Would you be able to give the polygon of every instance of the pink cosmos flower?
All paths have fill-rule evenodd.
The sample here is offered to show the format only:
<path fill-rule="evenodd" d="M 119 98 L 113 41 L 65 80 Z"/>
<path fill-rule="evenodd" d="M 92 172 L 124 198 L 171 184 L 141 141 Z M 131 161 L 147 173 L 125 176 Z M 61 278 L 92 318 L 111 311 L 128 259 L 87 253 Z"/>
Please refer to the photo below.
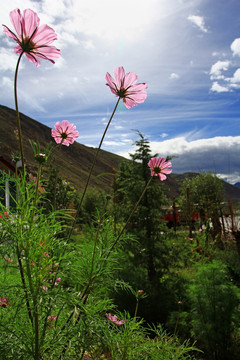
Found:
<path fill-rule="evenodd" d="M 9 307 L 10 305 L 8 301 L 5 297 L 1 298 L 0 299 L 0 306 L 5 307 Z"/>
<path fill-rule="evenodd" d="M 52 28 L 47 25 L 43 25 L 39 26 L 40 20 L 38 16 L 35 12 L 30 9 L 24 9 L 23 16 L 18 8 L 10 12 L 10 19 L 15 29 L 16 33 L 15 35 L 7 26 L 3 25 L 3 30 L 6 35 L 11 38 L 15 40 L 18 44 L 14 49 L 15 53 L 20 54 L 24 52 L 29 61 L 33 62 L 36 66 L 40 66 L 40 62 L 38 58 L 46 59 L 54 63 L 53 58 L 58 58 L 61 54 L 60 50 L 53 46 L 48 45 L 57 40 L 57 36 L 55 32 Z"/>
<path fill-rule="evenodd" d="M 57 316 L 55 315 L 50 315 L 52 316 L 48 316 L 48 321 L 52 322 L 52 321 L 57 319 Z"/>
<path fill-rule="evenodd" d="M 164 174 L 169 174 L 173 171 L 170 169 L 169 169 L 172 165 L 170 161 L 166 161 L 166 159 L 161 157 L 160 158 L 156 157 L 152 157 L 148 163 L 149 168 L 150 167 L 151 172 L 151 176 L 159 176 L 159 178 L 161 181 L 166 180 L 166 175 Z"/>
<path fill-rule="evenodd" d="M 66 120 L 63 120 L 62 123 L 58 122 L 54 125 L 55 129 L 52 129 L 51 134 L 57 144 L 61 144 L 64 145 L 69 146 L 69 144 L 73 144 L 74 141 L 78 138 L 79 134 L 77 130 L 75 130 L 76 128 L 77 127 L 73 124 L 68 124 L 70 123 Z"/>
<path fill-rule="evenodd" d="M 142 83 L 136 84 L 138 78 L 136 74 L 132 72 L 125 74 L 125 71 L 123 67 L 118 67 L 114 69 L 114 73 L 115 79 L 108 73 L 106 74 L 105 78 L 109 87 L 112 93 L 121 98 L 123 98 L 123 103 L 128 109 L 134 106 L 138 103 L 143 103 L 147 96 L 146 90 L 148 86 L 146 83 Z"/>
<path fill-rule="evenodd" d="M 53 321 L 57 319 L 57 315 L 50 315 L 52 316 L 48 316 L 48 319 L 47 317 L 49 325 L 48 328 L 51 329 L 53 325 Z"/>
<path fill-rule="evenodd" d="M 118 320 L 117 318 L 117 315 L 113 315 L 109 314 L 106 313 L 106 316 L 109 320 L 118 325 L 124 325 L 125 323 L 126 322 L 122 320 Z"/>

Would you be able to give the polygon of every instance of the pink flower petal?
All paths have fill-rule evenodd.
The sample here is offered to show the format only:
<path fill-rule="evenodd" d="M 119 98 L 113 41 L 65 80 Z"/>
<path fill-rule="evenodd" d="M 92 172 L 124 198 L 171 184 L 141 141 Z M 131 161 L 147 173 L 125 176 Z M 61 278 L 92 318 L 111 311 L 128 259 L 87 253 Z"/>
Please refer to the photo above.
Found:
<path fill-rule="evenodd" d="M 136 83 L 138 79 L 137 75 L 133 72 L 129 72 L 131 73 L 126 74 L 124 80 L 124 85 L 123 83 L 124 88 L 129 88 L 127 87 L 131 86 Z"/>
<path fill-rule="evenodd" d="M 23 29 L 23 37 L 31 37 L 34 32 L 38 27 L 40 22 L 40 20 L 37 14 L 33 11 L 29 9 L 24 10 L 24 11 L 22 23 Z M 21 34 L 22 33 L 18 34 L 21 35 Z"/>
<path fill-rule="evenodd" d="M 19 36 L 21 36 L 22 30 L 22 24 L 23 18 L 19 9 L 16 9 L 10 12 L 10 19 L 13 25 L 15 30 Z"/>
<path fill-rule="evenodd" d="M 125 74 L 125 71 L 123 67 L 121 66 L 122 67 L 118 67 L 114 69 L 114 75 L 116 80 L 116 84 L 119 89 L 123 86 Z"/>
<path fill-rule="evenodd" d="M 16 41 L 18 41 L 18 38 L 17 37 L 7 26 L 3 25 L 3 32 L 9 37 L 15 40 Z"/>
<path fill-rule="evenodd" d="M 53 41 L 57 40 L 57 35 L 53 29 L 47 25 L 41 25 L 37 30 L 32 38 L 33 41 L 39 45 L 37 46 L 41 46 L 42 43 L 45 46 L 52 43 Z"/>
<path fill-rule="evenodd" d="M 14 9 L 10 14 L 10 18 L 15 30 L 17 35 L 12 32 L 7 26 L 3 25 L 3 30 L 6 35 L 10 38 L 15 40 L 18 44 L 14 49 L 15 53 L 20 54 L 24 52 L 28 60 L 38 66 L 41 64 L 38 58 L 40 58 L 54 62 L 52 58 L 58 58 L 60 55 L 60 50 L 53 46 L 49 46 L 53 41 L 57 39 L 57 36 L 53 29 L 47 25 L 43 25 L 39 26 L 40 20 L 38 16 L 35 12 L 30 9 L 26 9 L 22 15 L 19 9 Z"/>

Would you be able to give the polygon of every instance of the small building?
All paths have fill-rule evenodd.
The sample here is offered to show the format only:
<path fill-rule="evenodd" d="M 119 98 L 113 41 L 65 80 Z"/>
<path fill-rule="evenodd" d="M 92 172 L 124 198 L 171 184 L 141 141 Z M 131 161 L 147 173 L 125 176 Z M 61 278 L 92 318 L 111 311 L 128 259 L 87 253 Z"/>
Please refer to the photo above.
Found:
<path fill-rule="evenodd" d="M 15 207 L 15 203 L 14 199 L 16 198 L 16 185 L 14 180 L 12 180 L 16 170 L 14 166 L 1 156 L 0 157 L 0 203 L 4 205 L 7 209 L 14 209 Z"/>

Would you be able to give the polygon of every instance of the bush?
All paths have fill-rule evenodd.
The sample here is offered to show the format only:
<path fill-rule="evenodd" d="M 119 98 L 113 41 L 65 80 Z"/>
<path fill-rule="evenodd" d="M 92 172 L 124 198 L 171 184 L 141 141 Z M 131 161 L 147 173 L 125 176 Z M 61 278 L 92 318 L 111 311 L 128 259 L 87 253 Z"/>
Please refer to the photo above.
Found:
<path fill-rule="evenodd" d="M 238 301 L 239 289 L 230 282 L 229 275 L 226 266 L 221 262 L 216 260 L 211 263 L 203 264 L 199 264 L 194 278 L 188 289 L 188 295 L 191 305 L 191 328 L 193 337 L 198 340 L 198 344 L 206 353 L 208 359 L 219 360 L 230 359 L 231 337 L 233 329 L 233 317 Z"/>

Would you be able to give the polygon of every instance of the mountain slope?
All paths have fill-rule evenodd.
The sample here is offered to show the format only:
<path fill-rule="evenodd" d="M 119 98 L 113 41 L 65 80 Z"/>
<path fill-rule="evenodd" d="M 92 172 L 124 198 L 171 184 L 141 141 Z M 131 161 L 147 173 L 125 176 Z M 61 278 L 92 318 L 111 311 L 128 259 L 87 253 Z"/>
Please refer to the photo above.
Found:
<path fill-rule="evenodd" d="M 76 142 L 68 147 L 64 146 L 57 146 L 51 135 L 51 129 L 48 127 L 30 118 L 23 114 L 20 114 L 23 138 L 24 156 L 26 161 L 27 169 L 34 173 L 37 165 L 32 153 L 31 145 L 28 140 L 33 140 L 40 143 L 42 153 L 48 143 L 52 142 L 55 148 L 53 156 L 55 160 L 56 165 L 59 169 L 60 176 L 70 182 L 76 189 L 80 189 L 84 187 L 87 179 L 88 174 L 92 164 L 96 149 L 82 145 Z M 0 105 L 0 155 L 10 162 L 12 161 L 12 154 L 17 152 L 19 148 L 18 142 L 14 132 L 17 128 L 16 114 L 14 110 Z M 105 189 L 109 188 L 112 181 L 112 174 L 118 166 L 120 162 L 123 158 L 119 156 L 106 151 L 101 150 L 98 157 L 90 183 L 90 185 Z"/>

